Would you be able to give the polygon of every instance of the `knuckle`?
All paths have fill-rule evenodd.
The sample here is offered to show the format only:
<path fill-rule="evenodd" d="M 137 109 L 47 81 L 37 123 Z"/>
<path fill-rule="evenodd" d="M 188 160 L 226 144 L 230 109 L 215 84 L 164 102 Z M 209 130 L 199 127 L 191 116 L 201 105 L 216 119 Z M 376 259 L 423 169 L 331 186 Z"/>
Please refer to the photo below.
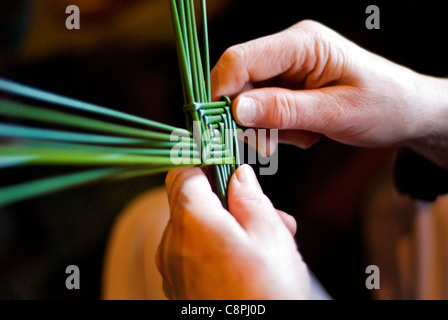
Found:
<path fill-rule="evenodd" d="M 182 217 L 186 216 L 186 213 L 188 213 L 187 207 L 190 200 L 188 195 L 186 194 L 186 190 L 188 190 L 188 185 L 184 183 L 180 185 L 173 199 L 171 207 L 173 224 L 180 221 L 184 221 L 182 219 L 178 219 L 178 217 Z"/>
<path fill-rule="evenodd" d="M 300 21 L 296 26 L 303 30 L 307 31 L 320 32 L 325 28 L 322 24 L 314 20 L 310 19 L 307 19 Z"/>
<path fill-rule="evenodd" d="M 221 58 L 218 63 L 218 65 L 222 68 L 237 67 L 242 65 L 245 60 L 246 54 L 246 50 L 243 45 L 234 45 L 226 50 L 223 54 Z"/>
<path fill-rule="evenodd" d="M 171 208 L 171 218 L 170 222 L 174 229 L 180 232 L 184 233 L 189 232 L 190 228 L 195 227 L 202 224 L 201 218 L 204 212 L 198 211 L 197 204 L 197 199 L 192 198 L 186 191 L 190 187 L 186 184 L 181 187 L 178 194 L 176 198 L 173 202 Z"/>
<path fill-rule="evenodd" d="M 269 109 L 275 114 L 269 115 L 271 119 L 277 119 L 278 123 L 277 124 L 279 129 L 283 129 L 294 128 L 296 123 L 297 113 L 292 102 L 290 98 L 286 93 L 282 92 L 278 92 L 273 95 L 273 99 L 274 108 Z"/>
<path fill-rule="evenodd" d="M 248 189 L 236 199 L 239 204 L 256 203 L 254 204 L 272 205 L 271 201 L 269 199 L 266 195 L 255 189 Z"/>
<path fill-rule="evenodd" d="M 320 47 L 327 43 L 328 39 L 335 38 L 331 34 L 334 32 L 324 25 L 320 23 L 313 20 L 304 20 L 298 23 L 298 27 L 302 33 L 302 37 L 309 41 L 310 48 L 312 48 L 316 51 L 323 48 Z"/>
<path fill-rule="evenodd" d="M 188 168 L 186 169 L 181 169 L 171 170 L 167 176 L 166 180 L 167 180 L 170 186 L 169 199 L 171 204 L 175 207 L 180 197 L 188 198 L 192 192 L 195 188 L 197 178 L 201 175 L 200 168 Z"/>

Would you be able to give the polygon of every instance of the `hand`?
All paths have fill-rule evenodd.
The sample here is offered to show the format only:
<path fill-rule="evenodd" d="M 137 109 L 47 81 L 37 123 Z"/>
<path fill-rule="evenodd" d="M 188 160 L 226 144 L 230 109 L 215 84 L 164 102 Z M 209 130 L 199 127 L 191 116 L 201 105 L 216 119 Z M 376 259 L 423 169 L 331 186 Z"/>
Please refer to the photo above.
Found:
<path fill-rule="evenodd" d="M 276 210 L 262 191 L 251 167 L 243 164 L 233 175 L 229 186 L 228 199 L 230 213 L 223 208 L 218 197 L 214 194 L 204 173 L 198 168 L 172 170 L 168 174 L 166 181 L 171 214 L 171 218 L 166 229 L 156 257 L 157 266 L 163 277 L 164 291 L 168 298 L 177 299 L 299 299 L 309 298 L 309 277 L 307 268 L 298 251 L 293 236 L 296 228 L 294 219 L 285 213 Z"/>
<path fill-rule="evenodd" d="M 312 21 L 303 21 L 282 32 L 229 48 L 220 59 L 211 74 L 213 97 L 217 98 L 225 94 L 235 98 L 233 112 L 237 122 L 243 126 L 281 129 L 278 140 L 306 148 L 317 142 L 321 133 L 344 144 L 367 147 L 386 146 L 399 146 L 412 148 L 442 166 L 448 168 L 448 81 L 419 74 L 366 51 L 323 25 Z"/>

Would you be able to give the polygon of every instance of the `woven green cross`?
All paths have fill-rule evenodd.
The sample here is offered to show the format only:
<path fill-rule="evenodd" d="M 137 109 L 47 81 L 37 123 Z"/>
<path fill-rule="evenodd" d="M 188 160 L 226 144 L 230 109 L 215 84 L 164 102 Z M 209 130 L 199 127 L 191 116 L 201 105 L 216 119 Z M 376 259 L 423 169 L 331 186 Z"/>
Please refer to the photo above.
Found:
<path fill-rule="evenodd" d="M 237 136 L 237 127 L 231 115 L 231 101 L 226 95 L 218 102 L 211 102 L 210 75 L 210 63 L 208 45 L 208 33 L 206 11 L 206 0 L 201 0 L 202 34 L 203 44 L 202 57 L 198 40 L 199 36 L 197 32 L 194 5 L 194 0 L 170 0 L 174 28 L 180 67 L 184 99 L 184 111 L 187 116 L 187 128 L 196 138 L 196 144 L 202 148 L 201 157 L 203 165 L 216 164 L 215 170 L 216 190 L 224 205 L 227 206 L 226 194 L 229 180 L 239 162 L 239 156 Z"/>
<path fill-rule="evenodd" d="M 238 138 L 237 140 L 238 127 L 232 117 L 231 112 L 231 99 L 224 95 L 220 102 L 200 103 L 196 103 L 184 106 L 184 111 L 187 116 L 187 128 L 193 135 L 198 137 L 197 145 L 201 145 L 202 151 L 202 165 L 208 165 L 229 164 L 233 165 L 238 163 L 239 155 Z"/>
<path fill-rule="evenodd" d="M 211 165 L 215 165 L 216 173 L 216 191 L 220 197 L 224 206 L 227 206 L 226 196 L 228 183 L 232 174 L 239 165 L 239 144 L 237 136 L 238 131 L 237 126 L 232 117 L 230 109 L 231 107 L 231 101 L 226 95 L 218 102 L 200 103 L 196 103 L 184 106 L 184 111 L 187 116 L 187 128 L 193 133 L 193 137 L 197 137 L 196 145 L 201 147 L 201 164 L 205 166 Z"/>

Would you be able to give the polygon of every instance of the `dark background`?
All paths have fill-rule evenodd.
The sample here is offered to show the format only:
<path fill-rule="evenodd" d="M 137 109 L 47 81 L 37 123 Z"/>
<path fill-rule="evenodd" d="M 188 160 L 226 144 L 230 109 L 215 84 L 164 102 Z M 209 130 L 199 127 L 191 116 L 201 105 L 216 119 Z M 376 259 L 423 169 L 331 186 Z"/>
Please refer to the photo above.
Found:
<path fill-rule="evenodd" d="M 107 237 L 115 217 L 132 198 L 144 191 L 163 183 L 164 175 L 116 183 L 99 183 L 61 192 L 0 209 L 0 299 L 100 299 L 101 272 Z M 274 176 L 260 177 L 263 188 L 277 207 L 295 216 L 298 222 L 297 238 L 301 252 L 312 270 L 335 299 L 371 299 L 372 295 L 364 286 L 366 262 L 360 218 L 362 202 L 373 178 L 393 161 L 393 150 L 381 149 L 357 149 L 324 139 L 308 151 L 284 145 L 279 148 L 279 172 Z M 13 1 L 0 3 L 1 50 L 0 76 L 45 89 L 177 126 L 184 127 L 184 118 L 181 111 L 182 98 L 174 44 L 150 44 L 131 47 L 117 41 L 117 45 L 69 54 L 61 53 L 38 59 L 25 61 L 19 57 L 21 42 L 28 32 L 27 22 L 32 11 L 25 1 Z M 211 62 L 216 62 L 223 51 L 231 45 L 279 31 L 303 19 L 312 19 L 321 22 L 367 49 L 422 73 L 438 76 L 448 75 L 446 40 L 446 17 L 439 1 L 316 1 L 247 0 L 230 2 L 210 23 Z M 71 264 L 78 265 L 82 273 L 81 290 L 68 291 L 65 287 L 65 267 Z M 381 30 L 366 30 L 366 6 L 376 4 L 381 9 Z M 19 172 L 0 172 L 0 176 L 40 175 L 44 168 L 33 170 L 24 169 Z M 84 10 L 81 6 L 81 24 Z"/>

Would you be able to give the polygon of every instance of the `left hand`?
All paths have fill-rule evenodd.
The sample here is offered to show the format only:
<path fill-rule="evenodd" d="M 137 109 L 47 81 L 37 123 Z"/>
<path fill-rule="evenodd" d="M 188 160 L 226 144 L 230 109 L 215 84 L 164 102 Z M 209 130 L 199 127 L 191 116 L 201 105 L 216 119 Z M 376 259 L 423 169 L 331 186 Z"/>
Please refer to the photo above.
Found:
<path fill-rule="evenodd" d="M 290 216 L 275 209 L 268 198 L 264 195 L 251 167 L 243 164 L 233 175 L 229 187 L 228 198 L 229 212 L 223 208 L 218 197 L 214 194 L 206 177 L 200 168 L 178 169 L 169 172 L 166 180 L 171 214 L 171 218 L 166 229 L 156 257 L 157 266 L 163 277 L 165 295 L 172 299 L 308 299 L 310 282 L 307 267 L 297 249 L 293 236 L 295 229 L 295 220 Z"/>

